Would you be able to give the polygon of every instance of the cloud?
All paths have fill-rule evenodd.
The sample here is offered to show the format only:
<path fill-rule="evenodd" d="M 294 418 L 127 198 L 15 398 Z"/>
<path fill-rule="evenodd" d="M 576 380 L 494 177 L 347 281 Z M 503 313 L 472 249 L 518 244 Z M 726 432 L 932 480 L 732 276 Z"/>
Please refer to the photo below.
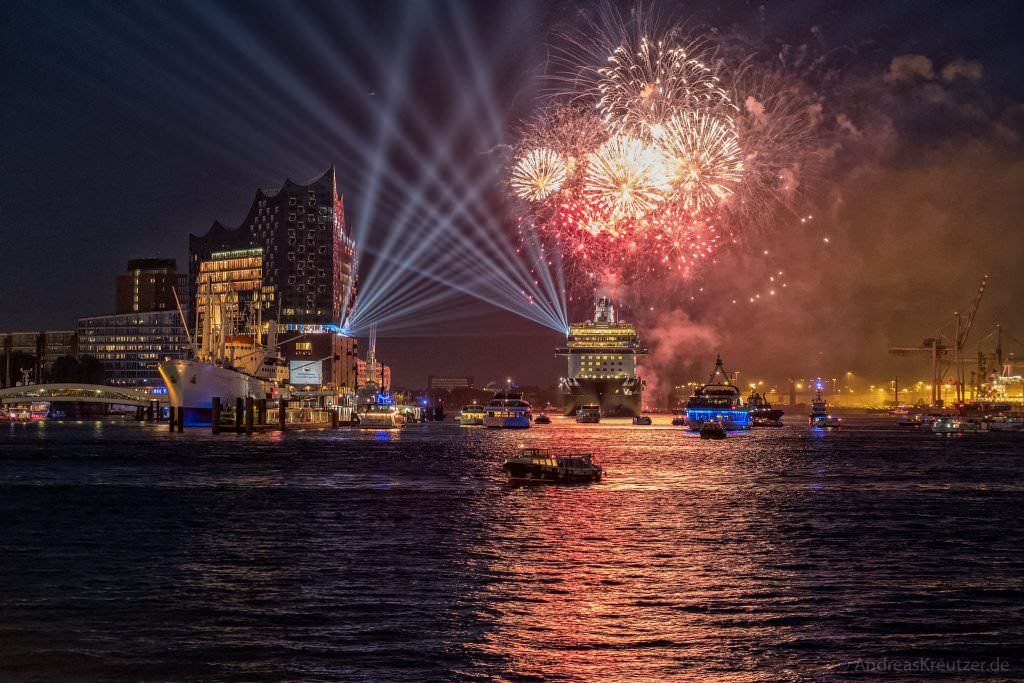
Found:
<path fill-rule="evenodd" d="M 983 68 L 980 63 L 972 60 L 957 59 L 941 68 L 941 75 L 942 79 L 948 82 L 952 82 L 961 79 L 973 81 L 978 81 L 982 79 L 983 73 Z"/>
<path fill-rule="evenodd" d="M 935 77 L 933 62 L 927 56 L 916 54 L 895 56 L 891 62 L 886 78 L 892 82 L 912 81 L 918 78 L 929 80 Z"/>

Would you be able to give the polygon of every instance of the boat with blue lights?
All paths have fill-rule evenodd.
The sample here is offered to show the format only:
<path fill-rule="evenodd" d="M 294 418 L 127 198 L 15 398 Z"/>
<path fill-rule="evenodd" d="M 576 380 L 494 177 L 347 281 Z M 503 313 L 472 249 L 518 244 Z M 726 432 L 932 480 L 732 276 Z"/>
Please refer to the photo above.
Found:
<path fill-rule="evenodd" d="M 822 395 L 823 384 L 819 382 L 815 384 L 816 394 L 815 398 L 812 402 L 809 418 L 809 424 L 813 427 L 831 429 L 837 429 L 841 427 L 841 418 L 836 417 L 829 415 L 827 402 Z"/>
<path fill-rule="evenodd" d="M 686 427 L 692 431 L 701 431 L 705 424 L 711 422 L 720 423 L 726 430 L 748 430 L 751 426 L 750 412 L 743 404 L 740 391 L 730 380 L 724 368 L 720 354 L 716 360 L 716 365 L 707 383 L 696 389 L 686 403 Z"/>
<path fill-rule="evenodd" d="M 531 404 L 524 400 L 522 392 L 497 392 L 486 407 L 483 423 L 486 428 L 530 428 L 532 420 Z"/>
<path fill-rule="evenodd" d="M 361 405 L 357 411 L 358 424 L 360 428 L 377 429 L 401 429 L 406 423 L 406 418 L 393 397 L 385 393 L 378 393 L 372 402 Z"/>

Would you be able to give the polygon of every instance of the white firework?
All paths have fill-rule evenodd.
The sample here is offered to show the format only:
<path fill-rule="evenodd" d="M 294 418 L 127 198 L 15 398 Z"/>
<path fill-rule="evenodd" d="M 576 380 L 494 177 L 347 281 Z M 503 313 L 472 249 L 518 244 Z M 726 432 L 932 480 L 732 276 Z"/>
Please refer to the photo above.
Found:
<path fill-rule="evenodd" d="M 711 208 L 733 193 L 742 179 L 744 167 L 743 158 L 735 125 L 729 118 L 700 111 L 692 111 L 674 116 L 663 124 L 663 131 L 656 141 L 668 163 L 667 174 L 672 187 L 672 198 L 681 202 L 685 210 L 696 211 Z"/>
<path fill-rule="evenodd" d="M 549 197 L 564 185 L 567 175 L 567 164 L 559 153 L 547 148 L 530 149 L 516 163 L 511 176 L 510 183 L 513 190 L 518 196 L 529 201 L 539 202 Z"/>
<path fill-rule="evenodd" d="M 588 156 L 587 174 L 583 188 L 584 196 L 602 206 L 614 217 L 638 218 L 656 208 L 664 199 L 670 187 L 665 160 L 660 151 L 638 139 L 617 134 Z"/>

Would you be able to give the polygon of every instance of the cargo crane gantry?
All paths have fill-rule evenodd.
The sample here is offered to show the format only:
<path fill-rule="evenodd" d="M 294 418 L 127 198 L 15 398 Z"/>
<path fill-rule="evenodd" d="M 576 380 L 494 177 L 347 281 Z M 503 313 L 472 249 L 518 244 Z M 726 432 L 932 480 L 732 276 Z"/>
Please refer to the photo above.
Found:
<path fill-rule="evenodd" d="M 931 357 L 931 404 L 937 406 L 942 404 L 940 385 L 940 360 L 952 353 L 954 357 L 953 362 L 956 374 L 956 402 L 960 403 L 964 400 L 963 363 L 963 350 L 972 327 L 990 276 L 986 275 L 982 278 L 966 320 L 962 322 L 961 313 L 954 311 L 955 331 L 952 346 L 946 344 L 941 337 L 930 337 L 925 339 L 919 347 L 893 347 L 889 349 L 889 354 L 901 356 L 914 355 L 928 353 Z"/>

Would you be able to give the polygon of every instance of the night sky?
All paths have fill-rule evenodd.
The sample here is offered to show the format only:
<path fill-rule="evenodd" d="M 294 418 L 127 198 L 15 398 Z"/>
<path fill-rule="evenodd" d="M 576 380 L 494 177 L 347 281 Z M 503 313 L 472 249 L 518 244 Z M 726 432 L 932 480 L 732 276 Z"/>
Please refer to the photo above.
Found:
<path fill-rule="evenodd" d="M 0 254 L 0 330 L 71 328 L 77 316 L 113 312 L 114 278 L 131 258 L 175 256 L 184 268 L 188 233 L 204 233 L 215 219 L 234 226 L 243 219 L 256 190 L 309 179 L 336 164 L 349 222 L 365 245 L 364 282 L 381 282 L 397 238 L 393 227 L 405 204 L 438 202 L 437 184 L 463 181 L 513 138 L 515 125 L 536 110 L 550 30 L 571 24 L 585 3 L 377 2 L 331 3 L 4 3 L 0 8 Z M 657 297 L 665 316 L 650 320 L 648 338 L 672 381 L 705 367 L 721 349 L 748 373 L 872 372 L 891 363 L 884 351 L 892 343 L 916 344 L 969 304 L 981 275 L 993 276 L 977 325 L 981 331 L 998 321 L 1024 338 L 1021 222 L 1024 181 L 1021 28 L 1024 11 L 1017 2 L 730 2 L 685 4 L 685 17 L 723 32 L 738 31 L 774 51 L 803 46 L 829 54 L 834 72 L 821 96 L 833 121 L 847 121 L 849 132 L 808 199 L 821 210 L 821 231 L 833 236 L 828 250 L 787 229 L 758 237 L 788 260 L 793 280 L 789 298 L 757 311 L 726 309 L 735 288 L 752 287 L 773 267 L 744 252 L 722 257 L 722 281 L 704 281 L 712 295 L 690 302 L 692 282 Z M 380 354 L 399 385 L 423 385 L 427 374 L 473 374 L 480 383 L 511 375 L 523 383 L 553 383 L 564 365 L 551 355 L 559 333 L 458 293 L 441 282 L 423 280 L 422 295 L 437 304 L 380 341 Z M 433 309 L 459 311 L 454 323 L 430 313 Z M 943 67 L 977 64 L 958 78 Z M 384 149 L 378 143 L 384 133 L 400 131 Z M 452 269 L 450 282 L 459 283 L 467 271 Z M 429 159 L 440 160 L 435 173 L 422 170 Z M 416 264 L 402 279 L 416 280 Z"/>

